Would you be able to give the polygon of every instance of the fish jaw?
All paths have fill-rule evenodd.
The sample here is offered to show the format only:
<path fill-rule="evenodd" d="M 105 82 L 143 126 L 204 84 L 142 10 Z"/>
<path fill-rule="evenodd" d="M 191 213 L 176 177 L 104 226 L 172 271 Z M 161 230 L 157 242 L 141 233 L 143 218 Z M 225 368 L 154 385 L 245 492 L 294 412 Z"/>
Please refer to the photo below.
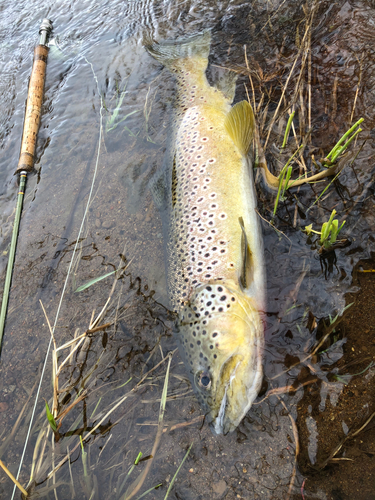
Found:
<path fill-rule="evenodd" d="M 228 364 L 229 366 L 222 375 L 216 397 L 220 402 L 220 407 L 218 412 L 216 408 L 211 411 L 211 427 L 216 434 L 226 434 L 233 431 L 240 423 L 249 410 L 253 402 L 256 398 L 260 389 L 263 375 L 262 364 L 262 355 L 263 345 L 262 338 L 256 339 L 251 349 L 248 347 L 244 354 L 233 355 Z"/>
<path fill-rule="evenodd" d="M 207 412 L 210 425 L 216 434 L 225 434 L 234 430 L 248 411 L 257 395 L 261 385 L 262 377 L 263 330 L 260 314 L 256 307 L 255 302 L 239 289 L 230 288 L 221 283 L 200 286 L 189 303 L 185 307 L 178 326 L 178 336 L 182 355 L 188 368 L 193 387 L 198 399 Z"/>

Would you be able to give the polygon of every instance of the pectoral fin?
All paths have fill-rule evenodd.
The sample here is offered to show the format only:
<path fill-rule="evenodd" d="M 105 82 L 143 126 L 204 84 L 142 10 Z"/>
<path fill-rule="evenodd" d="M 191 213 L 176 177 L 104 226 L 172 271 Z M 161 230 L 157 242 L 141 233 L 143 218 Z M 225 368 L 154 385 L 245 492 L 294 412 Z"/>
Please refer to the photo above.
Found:
<path fill-rule="evenodd" d="M 248 154 L 254 134 L 255 122 L 254 114 L 251 106 L 247 101 L 243 101 L 233 106 L 226 117 L 224 124 L 227 132 L 241 153 L 244 157 Z"/>
<path fill-rule="evenodd" d="M 249 246 L 245 229 L 243 219 L 242 217 L 239 217 L 239 223 L 241 227 L 242 233 L 241 241 L 241 245 L 242 265 L 240 277 L 240 282 L 243 289 L 248 288 L 252 280 L 253 270 L 252 254 Z"/>

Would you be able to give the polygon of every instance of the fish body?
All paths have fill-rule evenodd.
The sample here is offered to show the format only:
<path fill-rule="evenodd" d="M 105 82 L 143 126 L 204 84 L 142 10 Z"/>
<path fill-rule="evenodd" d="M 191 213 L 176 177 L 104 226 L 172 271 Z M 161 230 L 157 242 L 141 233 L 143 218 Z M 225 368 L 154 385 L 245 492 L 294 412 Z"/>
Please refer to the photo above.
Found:
<path fill-rule="evenodd" d="M 256 197 L 252 174 L 252 163 L 248 155 L 252 140 L 255 124 L 251 106 L 245 101 L 232 106 L 235 82 L 229 77 L 220 90 L 209 85 L 205 74 L 210 46 L 210 32 L 177 42 L 145 43 L 147 50 L 176 76 L 177 84 L 174 124 L 163 180 L 160 184 L 166 203 L 165 225 L 167 282 L 170 305 L 177 314 L 177 333 L 180 350 L 199 401 L 207 409 L 212 428 L 217 433 L 226 433 L 235 429 L 249 409 L 260 388 L 262 377 L 263 329 L 260 312 L 264 309 L 264 267 L 261 230 L 256 209 Z"/>

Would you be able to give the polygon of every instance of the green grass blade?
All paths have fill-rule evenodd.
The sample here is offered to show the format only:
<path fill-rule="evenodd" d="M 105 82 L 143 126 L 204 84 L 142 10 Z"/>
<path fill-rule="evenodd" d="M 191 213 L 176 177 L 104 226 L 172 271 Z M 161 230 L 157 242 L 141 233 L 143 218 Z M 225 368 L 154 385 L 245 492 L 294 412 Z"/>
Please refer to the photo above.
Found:
<path fill-rule="evenodd" d="M 277 209 L 281 192 L 282 187 L 285 174 L 285 167 L 280 174 L 279 179 L 279 183 L 278 190 L 276 198 L 273 212 L 273 216 L 277 215 L 276 214 Z"/>
<path fill-rule="evenodd" d="M 292 172 L 292 168 L 293 167 L 289 166 L 287 171 L 284 186 L 283 191 L 281 197 L 283 201 L 284 199 L 285 192 L 289 187 L 289 183 L 291 176 Z"/>
<path fill-rule="evenodd" d="M 90 418 L 91 419 L 92 419 L 101 401 L 102 397 L 100 397 L 94 409 Z"/>
<path fill-rule="evenodd" d="M 346 150 L 349 145 L 353 140 L 362 130 L 363 129 L 359 128 L 342 147 L 336 150 L 332 157 L 332 162 L 336 161 L 337 158 Z"/>
<path fill-rule="evenodd" d="M 330 183 L 326 186 L 322 192 L 309 208 L 307 209 L 305 213 L 307 214 L 310 210 L 319 200 L 324 194 L 335 180 L 337 179 L 341 172 L 341 169 L 335 176 Z"/>
<path fill-rule="evenodd" d="M 102 280 L 115 273 L 116 273 L 117 269 L 106 274 L 96 278 L 94 278 L 90 280 L 86 283 L 77 288 L 74 293 L 80 292 L 88 288 L 94 284 Z"/>
<path fill-rule="evenodd" d="M 164 499 L 165 500 L 166 500 L 172 488 L 178 474 L 185 461 L 189 454 L 193 444 L 192 442 L 184 457 L 182 461 L 172 479 L 165 496 Z"/>
<path fill-rule="evenodd" d="M 167 367 L 164 384 L 161 399 L 158 422 L 159 426 L 162 425 L 162 424 L 164 417 L 166 403 L 167 397 L 168 384 L 169 378 L 170 366 L 172 357 L 170 355 L 169 358 Z"/>
<path fill-rule="evenodd" d="M 362 117 L 361 119 L 356 122 L 340 139 L 336 144 L 334 147 L 327 156 L 326 158 L 329 159 L 331 155 L 332 157 L 339 147 L 346 139 L 364 120 Z"/>
<path fill-rule="evenodd" d="M 329 242 L 330 245 L 332 245 L 336 242 L 338 231 L 338 220 L 336 219 L 332 221 L 331 230 L 331 236 Z"/>
<path fill-rule="evenodd" d="M 285 187 L 283 192 L 283 194 L 288 187 L 288 183 L 290 179 L 292 171 L 292 168 L 288 166 L 294 158 L 298 153 L 304 146 L 302 143 L 295 152 L 289 159 L 281 171 L 279 177 L 279 184 L 278 191 L 274 207 L 273 216 L 275 216 L 277 209 L 281 192 L 281 189 L 283 188 L 285 175 L 287 172 L 287 180 L 285 183 Z"/>
<path fill-rule="evenodd" d="M 342 229 L 346 221 L 344 220 L 339 228 L 337 232 L 337 237 L 338 235 Z"/>
<path fill-rule="evenodd" d="M 132 377 L 130 377 L 126 382 L 114 388 L 113 390 L 116 390 L 125 386 L 132 380 Z"/>
<path fill-rule="evenodd" d="M 57 426 L 54 417 L 50 411 L 47 401 L 45 401 L 46 412 L 48 421 L 53 431 L 56 432 L 57 430 Z"/>
<path fill-rule="evenodd" d="M 159 488 L 161 485 L 162 487 L 162 483 L 159 484 L 155 486 L 154 486 L 145 492 L 140 496 L 136 499 L 139 500 L 155 489 Z"/>
<path fill-rule="evenodd" d="M 112 127 L 108 128 L 107 127 L 107 132 L 108 132 L 115 129 L 120 123 L 124 121 L 130 116 L 138 112 L 139 112 L 139 110 L 135 110 L 130 113 L 129 113 L 115 124 Z"/>
<path fill-rule="evenodd" d="M 86 478 L 88 477 L 87 464 L 87 452 L 85 452 L 83 442 L 81 434 L 80 436 L 80 440 L 82 455 L 82 461 L 84 473 L 84 477 Z"/>
<path fill-rule="evenodd" d="M 136 134 L 135 134 L 126 126 L 125 125 L 124 130 L 127 130 L 125 131 L 129 132 L 129 136 L 134 137 L 134 138 L 138 137 L 139 133 L 139 132 Z"/>
<path fill-rule="evenodd" d="M 286 146 L 286 145 L 289 135 L 290 130 L 295 113 L 295 111 L 293 111 L 289 117 L 286 128 L 284 136 L 284 139 L 281 147 L 283 150 Z"/>

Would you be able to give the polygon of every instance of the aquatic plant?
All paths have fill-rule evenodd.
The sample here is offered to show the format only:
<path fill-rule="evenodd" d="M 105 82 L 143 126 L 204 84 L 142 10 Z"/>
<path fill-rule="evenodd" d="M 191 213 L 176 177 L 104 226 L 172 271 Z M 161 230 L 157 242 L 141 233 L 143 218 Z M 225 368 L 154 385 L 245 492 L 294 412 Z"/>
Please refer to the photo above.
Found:
<path fill-rule="evenodd" d="M 330 165 L 336 161 L 346 150 L 355 137 L 363 130 L 358 126 L 365 120 L 361 117 L 340 139 L 326 157 L 323 162 Z M 343 145 L 341 144 L 346 141 Z"/>
<path fill-rule="evenodd" d="M 328 221 L 323 223 L 320 231 L 312 230 L 312 224 L 305 226 L 304 232 L 308 235 L 311 235 L 312 233 L 320 235 L 319 243 L 324 250 L 327 251 L 337 242 L 337 238 L 346 221 L 344 220 L 340 226 L 338 220 L 334 218 L 337 212 L 333 209 Z"/>
<path fill-rule="evenodd" d="M 125 84 L 122 90 L 120 90 L 117 81 L 116 83 L 116 92 L 115 96 L 116 102 L 116 106 L 112 112 L 108 110 L 103 97 L 103 103 L 106 110 L 109 115 L 107 118 L 105 126 L 105 132 L 108 133 L 113 130 L 117 128 L 118 125 L 124 121 L 129 117 L 134 114 L 140 110 L 134 110 L 127 114 L 119 120 L 118 119 L 123 101 L 127 92 L 126 90 L 127 82 Z"/>

